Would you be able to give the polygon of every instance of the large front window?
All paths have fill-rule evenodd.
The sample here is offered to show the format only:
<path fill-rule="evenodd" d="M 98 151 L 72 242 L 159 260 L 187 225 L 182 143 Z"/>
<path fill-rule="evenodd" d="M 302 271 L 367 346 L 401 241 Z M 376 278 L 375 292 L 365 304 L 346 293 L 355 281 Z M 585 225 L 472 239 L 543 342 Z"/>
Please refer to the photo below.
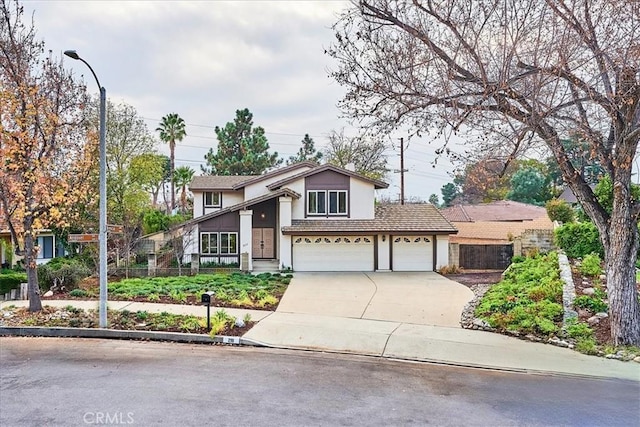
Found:
<path fill-rule="evenodd" d="M 347 190 L 313 190 L 307 192 L 307 215 L 347 215 Z"/>
<path fill-rule="evenodd" d="M 204 195 L 204 207 L 207 208 L 212 208 L 221 207 L 221 193 L 219 192 L 205 192 Z"/>
<path fill-rule="evenodd" d="M 206 255 L 233 255 L 238 253 L 237 238 L 237 232 L 204 232 L 200 234 L 201 249 L 200 253 Z"/>

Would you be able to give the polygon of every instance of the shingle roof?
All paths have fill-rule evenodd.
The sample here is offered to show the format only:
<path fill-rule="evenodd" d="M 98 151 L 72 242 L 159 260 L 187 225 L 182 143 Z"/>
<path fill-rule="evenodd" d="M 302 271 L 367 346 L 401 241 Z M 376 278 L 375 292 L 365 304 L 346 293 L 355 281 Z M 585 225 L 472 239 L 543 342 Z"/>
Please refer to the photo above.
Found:
<path fill-rule="evenodd" d="M 276 189 L 295 180 L 309 176 L 327 170 L 331 170 L 335 172 L 357 178 L 364 181 L 372 183 L 376 189 L 388 188 L 389 184 L 380 180 L 370 178 L 352 171 L 329 164 L 325 164 L 302 172 L 272 183 L 267 186 L 270 190 Z"/>
<path fill-rule="evenodd" d="M 503 200 L 484 204 L 472 205 L 457 205 L 440 210 L 443 216 L 452 222 L 496 221 L 529 221 L 547 216 L 546 208 L 508 200 Z"/>
<path fill-rule="evenodd" d="M 302 168 L 314 168 L 318 166 L 318 164 L 314 162 L 310 161 L 305 161 L 292 164 L 287 166 L 281 167 L 263 174 L 255 176 L 247 180 L 241 182 L 235 185 L 233 189 L 239 189 L 247 185 L 255 183 L 284 173 L 290 171 Z"/>
<path fill-rule="evenodd" d="M 316 234 L 337 232 L 344 233 L 367 233 L 372 232 L 407 233 L 421 233 L 452 234 L 457 233 L 456 228 L 444 218 L 436 208 L 429 204 L 412 204 L 408 205 L 376 205 L 375 218 L 367 220 L 355 219 L 293 220 L 291 225 L 282 228 L 283 234 L 301 234 L 312 233 Z"/>
<path fill-rule="evenodd" d="M 238 175 L 234 176 L 216 175 L 195 176 L 192 181 L 189 187 L 190 190 L 238 190 L 250 184 L 264 180 L 274 176 L 277 176 L 286 172 L 300 168 L 306 167 L 307 169 L 317 167 L 317 163 L 310 161 L 305 161 L 282 167 L 264 173 L 260 175 Z"/>
<path fill-rule="evenodd" d="M 185 225 L 196 224 L 227 213 L 241 210 L 253 205 L 282 196 L 289 196 L 297 199 L 301 197 L 300 194 L 288 188 L 284 188 L 279 190 L 251 199 L 235 205 L 230 206 L 220 210 L 204 215 L 198 217 L 176 226 L 177 227 L 181 227 Z"/>
<path fill-rule="evenodd" d="M 189 187 L 190 190 L 233 190 L 236 185 L 243 183 L 257 177 L 256 175 L 226 176 L 212 175 L 206 175 L 202 176 L 195 176 L 192 181 Z"/>

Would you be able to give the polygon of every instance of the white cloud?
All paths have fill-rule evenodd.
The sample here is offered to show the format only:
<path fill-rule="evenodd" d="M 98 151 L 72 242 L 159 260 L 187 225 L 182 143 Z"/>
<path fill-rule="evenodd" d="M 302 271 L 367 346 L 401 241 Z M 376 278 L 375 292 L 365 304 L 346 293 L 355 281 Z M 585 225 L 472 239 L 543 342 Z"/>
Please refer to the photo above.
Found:
<path fill-rule="evenodd" d="M 254 114 L 255 123 L 265 128 L 271 147 L 285 157 L 296 152 L 304 132 L 314 136 L 318 147 L 324 144 L 323 135 L 347 125 L 348 135 L 357 131 L 340 118 L 336 105 L 344 92 L 326 73 L 333 61 L 323 51 L 333 40 L 331 27 L 340 11 L 350 3 L 343 1 L 49 1 L 25 1 L 24 6 L 28 17 L 35 10 L 35 23 L 40 37 L 45 39 L 47 48 L 60 56 L 65 49 L 74 49 L 92 65 L 112 101 L 132 104 L 146 118 L 151 132 L 156 128 L 158 119 L 171 111 L 180 114 L 187 124 L 188 135 L 177 155 L 178 161 L 198 169 L 208 148 L 217 145 L 212 127 L 232 120 L 237 109 L 248 107 Z M 431 168 L 424 153 L 415 153 L 415 175 L 407 178 L 407 194 L 428 198 L 431 193 L 438 193 L 443 183 L 435 177 L 448 178 L 445 173 L 450 167 Z M 90 90 L 96 90 L 90 72 L 80 63 L 65 58 L 67 66 L 84 77 Z M 422 145 L 422 152 L 432 153 L 433 149 L 424 143 L 414 142 Z M 391 167 L 397 167 L 397 156 L 390 156 Z M 167 152 L 166 146 L 159 144 L 159 151 Z"/>

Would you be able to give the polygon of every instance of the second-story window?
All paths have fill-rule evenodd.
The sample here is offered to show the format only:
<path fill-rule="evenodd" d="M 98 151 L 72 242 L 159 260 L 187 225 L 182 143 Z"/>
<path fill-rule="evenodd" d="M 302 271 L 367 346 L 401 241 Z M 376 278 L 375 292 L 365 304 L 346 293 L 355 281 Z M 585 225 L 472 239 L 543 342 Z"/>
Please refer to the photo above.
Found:
<path fill-rule="evenodd" d="M 326 191 L 308 191 L 308 204 L 307 213 L 313 215 L 321 215 L 326 214 Z"/>
<path fill-rule="evenodd" d="M 347 192 L 343 190 L 338 191 L 328 191 L 328 195 L 329 207 L 328 211 L 330 215 L 342 215 L 347 213 Z"/>
<path fill-rule="evenodd" d="M 312 190 L 307 192 L 307 215 L 347 215 L 347 190 Z"/>
<path fill-rule="evenodd" d="M 204 207 L 207 208 L 217 208 L 221 207 L 221 193 L 219 192 L 204 192 Z"/>

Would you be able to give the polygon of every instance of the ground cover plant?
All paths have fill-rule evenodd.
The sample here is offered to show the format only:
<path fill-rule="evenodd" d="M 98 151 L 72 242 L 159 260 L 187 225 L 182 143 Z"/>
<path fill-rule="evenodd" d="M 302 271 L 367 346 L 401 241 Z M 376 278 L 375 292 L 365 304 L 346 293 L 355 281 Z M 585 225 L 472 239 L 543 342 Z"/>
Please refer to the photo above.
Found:
<path fill-rule="evenodd" d="M 254 275 L 236 272 L 232 273 L 202 274 L 193 276 L 139 278 L 131 278 L 109 283 L 108 288 L 109 299 L 182 304 L 200 304 L 201 294 L 207 291 L 214 291 L 211 304 L 215 306 L 226 307 L 268 309 L 275 309 L 292 277 L 292 274 L 265 273 Z M 55 298 L 94 298 L 100 293 L 93 282 L 89 287 L 74 290 L 62 296 L 56 294 Z"/>
<path fill-rule="evenodd" d="M 504 279 L 489 289 L 483 297 L 475 311 L 476 317 L 483 319 L 491 326 L 501 331 L 516 331 L 520 333 L 547 336 L 557 333 L 560 329 L 563 314 L 562 297 L 563 284 L 559 277 L 558 256 L 554 251 L 549 254 L 517 259 L 504 274 Z"/>
<path fill-rule="evenodd" d="M 164 312 L 158 313 L 153 313 L 145 311 L 120 311 L 108 310 L 108 329 L 126 330 L 157 331 L 191 333 L 217 335 L 240 336 L 247 332 L 255 323 L 247 316 L 239 323 L 235 317 L 228 314 L 223 310 L 219 310 L 211 316 L 211 332 L 207 331 L 206 318 L 188 315 L 181 315 Z M 32 326 L 55 327 L 88 328 L 97 328 L 99 324 L 98 314 L 97 310 L 85 310 L 68 306 L 60 308 L 45 305 L 42 311 L 36 312 L 29 312 L 27 308 L 7 307 L 0 311 L 0 326 Z"/>

